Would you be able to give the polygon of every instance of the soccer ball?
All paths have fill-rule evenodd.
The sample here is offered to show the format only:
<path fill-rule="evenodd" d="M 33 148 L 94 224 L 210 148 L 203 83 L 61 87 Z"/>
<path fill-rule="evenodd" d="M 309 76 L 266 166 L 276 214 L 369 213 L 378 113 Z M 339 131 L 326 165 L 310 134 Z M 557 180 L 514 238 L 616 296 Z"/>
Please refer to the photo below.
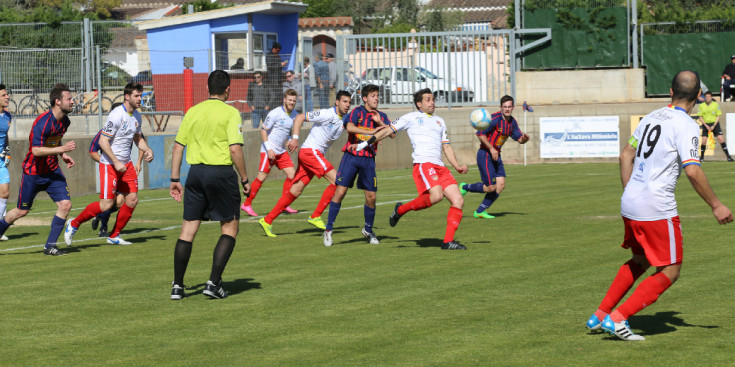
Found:
<path fill-rule="evenodd" d="M 487 129 L 489 126 L 491 121 L 491 117 L 487 110 L 483 108 L 479 108 L 472 111 L 469 118 L 471 126 L 475 129 L 481 131 Z"/>

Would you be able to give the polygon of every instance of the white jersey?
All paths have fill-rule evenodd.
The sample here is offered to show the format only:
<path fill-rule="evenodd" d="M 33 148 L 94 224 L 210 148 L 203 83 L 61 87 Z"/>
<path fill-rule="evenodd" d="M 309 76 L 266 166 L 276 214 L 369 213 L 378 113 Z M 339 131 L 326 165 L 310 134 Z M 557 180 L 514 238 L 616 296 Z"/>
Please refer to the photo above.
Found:
<path fill-rule="evenodd" d="M 131 161 L 131 153 L 134 135 L 141 135 L 141 115 L 137 110 L 133 111 L 132 115 L 128 113 L 123 104 L 110 112 L 105 126 L 102 131 L 102 134 L 109 138 L 112 152 L 119 161 L 125 164 Z M 112 161 L 104 152 L 100 151 L 101 155 L 100 162 L 104 164 L 112 164 Z"/>
<path fill-rule="evenodd" d="M 643 118 L 630 139 L 630 145 L 636 148 L 632 174 L 621 198 L 621 215 L 627 218 L 640 221 L 652 221 L 666 219 L 677 216 L 677 206 L 674 193 L 677 181 L 683 167 L 692 164 L 701 165 L 698 155 L 699 143 L 699 127 L 685 111 L 666 107 L 654 111 Z"/>
<path fill-rule="evenodd" d="M 268 148 L 262 142 L 260 152 L 266 154 L 269 147 L 277 156 L 286 152 L 285 144 L 290 138 L 293 122 L 296 112 L 293 110 L 290 116 L 282 106 L 269 112 L 261 128 L 266 131 L 268 135 Z"/>
<path fill-rule="evenodd" d="M 336 107 L 313 111 L 306 113 L 306 120 L 313 123 L 313 125 L 307 138 L 301 148 L 311 148 L 319 151 L 324 155 L 332 143 L 339 138 L 344 128 L 342 120 L 342 116 L 339 115 Z"/>
<path fill-rule="evenodd" d="M 447 134 L 446 124 L 441 117 L 434 115 L 430 115 L 420 111 L 415 111 L 402 116 L 390 125 L 394 132 L 403 130 L 407 130 L 410 139 L 413 147 L 413 154 L 412 152 L 413 163 L 432 163 L 440 166 L 444 166 L 442 159 L 442 145 L 450 143 Z"/>

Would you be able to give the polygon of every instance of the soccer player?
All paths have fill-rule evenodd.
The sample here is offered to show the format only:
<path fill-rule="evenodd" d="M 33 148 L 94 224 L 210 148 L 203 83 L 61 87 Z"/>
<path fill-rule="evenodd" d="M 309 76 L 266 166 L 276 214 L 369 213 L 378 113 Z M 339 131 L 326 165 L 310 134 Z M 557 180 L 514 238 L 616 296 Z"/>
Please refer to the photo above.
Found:
<path fill-rule="evenodd" d="M 377 85 L 370 84 L 362 87 L 361 94 L 364 105 L 357 107 L 343 118 L 343 125 L 348 134 L 348 139 L 342 150 L 344 153 L 338 169 L 336 180 L 337 186 L 335 193 L 330 202 L 327 225 L 323 235 L 323 242 L 325 246 L 332 246 L 332 229 L 341 207 L 341 203 L 348 189 L 354 186 L 356 178 L 358 188 L 364 190 L 365 200 L 364 210 L 365 224 L 362 230 L 363 236 L 367 238 L 370 244 L 379 244 L 379 240 L 373 231 L 376 203 L 377 181 L 375 166 L 375 157 L 377 149 L 376 143 L 358 152 L 353 149 L 359 142 L 367 140 L 378 131 L 391 123 L 385 113 L 378 111 L 379 89 Z"/>
<path fill-rule="evenodd" d="M 529 140 L 529 136 L 521 132 L 515 119 L 511 114 L 514 108 L 514 99 L 510 96 L 506 95 L 501 98 L 500 111 L 491 115 L 491 122 L 488 128 L 482 131 L 477 131 L 476 134 L 480 143 L 480 147 L 477 153 L 477 165 L 480 171 L 481 181 L 473 184 L 460 183 L 460 191 L 463 196 L 468 192 L 485 193 L 485 198 L 473 214 L 474 218 L 484 218 L 489 219 L 494 217 L 485 211 L 497 200 L 500 194 L 504 189 L 506 176 L 500 152 L 502 147 L 509 137 L 524 145 Z"/>
<path fill-rule="evenodd" d="M 67 221 L 64 235 L 64 239 L 67 245 L 71 245 L 74 235 L 81 224 L 110 209 L 116 205 L 116 197 L 118 193 L 125 197 L 123 205 L 119 209 L 114 229 L 107 239 L 107 244 L 118 245 L 131 245 L 132 243 L 123 239 L 120 235 L 121 230 L 129 221 L 138 202 L 138 179 L 136 171 L 131 159 L 132 146 L 133 142 L 143 151 L 145 160 L 149 162 L 153 160 L 153 152 L 142 137 L 141 126 L 142 119 L 140 113 L 136 110 L 140 107 L 143 88 L 142 84 L 130 82 L 124 88 L 124 103 L 110 112 L 106 124 L 99 139 L 99 145 L 102 152 L 100 159 L 99 171 L 100 181 L 100 201 L 89 204 L 76 218 L 72 218 Z"/>
<path fill-rule="evenodd" d="M 220 221 L 221 234 L 213 252 L 213 260 L 210 276 L 202 293 L 213 299 L 221 299 L 229 296 L 221 284 L 221 277 L 234 248 L 239 228 L 239 205 L 240 199 L 238 176 L 245 196 L 249 194 L 250 186 L 246 171 L 243 152 L 242 119 L 237 109 L 225 103 L 230 93 L 230 76 L 224 70 L 214 70 L 208 77 L 209 99 L 189 109 L 180 126 L 173 149 L 170 194 L 177 202 L 181 201 L 183 188 L 180 182 L 180 171 L 183 153 L 185 146 L 187 163 L 191 165 L 185 185 L 183 220 L 182 229 L 175 246 L 174 261 L 174 279 L 172 285 L 171 300 L 181 300 L 184 296 L 184 277 L 191 253 L 194 239 L 202 220 Z"/>
<path fill-rule="evenodd" d="M 293 124 L 294 110 L 298 95 L 295 89 L 289 89 L 284 92 L 282 108 L 276 108 L 269 112 L 262 126 L 260 133 L 263 140 L 260 151 L 260 162 L 258 174 L 253 182 L 250 194 L 240 208 L 251 216 L 258 216 L 251 205 L 259 190 L 274 165 L 285 173 L 287 177 L 283 185 L 282 194 L 288 191 L 295 173 L 295 169 L 290 156 L 285 146 L 290 137 Z M 289 213 L 299 212 L 287 206 L 284 210 Z"/>
<path fill-rule="evenodd" d="M 699 77 L 691 71 L 681 71 L 673 79 L 670 91 L 672 103 L 667 107 L 659 109 L 643 117 L 620 155 L 620 174 L 624 192 L 621 199 L 621 210 L 625 231 L 622 247 L 631 250 L 633 257 L 621 267 L 597 310 L 586 322 L 587 328 L 593 330 L 601 329 L 623 340 L 638 341 L 646 338 L 631 332 L 627 319 L 653 303 L 678 279 L 683 259 L 682 231 L 675 198 L 675 189 L 682 167 L 695 190 L 711 208 L 715 217 L 721 225 L 734 221 L 731 211 L 721 203 L 711 188 L 703 171 L 697 154 L 698 144 L 698 128 L 689 115 L 699 93 Z M 636 281 L 651 266 L 656 268 L 656 272 L 641 282 L 630 297 L 621 306 L 615 308 Z"/>
<path fill-rule="evenodd" d="M 66 153 L 77 149 L 74 140 L 62 144 L 61 141 L 70 124 L 68 116 L 73 110 L 74 103 L 70 89 L 64 84 L 59 83 L 54 86 L 50 93 L 50 101 L 51 109 L 37 117 L 32 126 L 29 137 L 30 145 L 29 150 L 23 162 L 23 171 L 17 207 L 8 212 L 4 219 L 0 220 L 0 235 L 4 234 L 7 229 L 18 219 L 27 215 L 31 208 L 35 197 L 40 191 L 45 191 L 57 206 L 57 210 L 52 220 L 50 232 L 43 252 L 45 255 L 56 256 L 67 255 L 55 246 L 59 236 L 64 229 L 64 224 L 71 207 L 69 191 L 65 177 L 59 165 L 58 158 L 59 154 L 69 169 L 76 163 Z"/>
<path fill-rule="evenodd" d="M 455 179 L 442 162 L 442 151 L 450 164 L 461 174 L 467 173 L 468 169 L 466 165 L 459 165 L 447 135 L 446 125 L 441 117 L 435 115 L 435 102 L 431 89 L 425 88 L 414 93 L 413 98 L 417 110 L 402 116 L 391 124 L 388 129 L 384 129 L 378 132 L 369 140 L 359 143 L 355 150 L 359 151 L 391 134 L 403 130 L 407 131 L 413 147 L 413 175 L 419 196 L 415 199 L 405 204 L 397 203 L 393 213 L 390 217 L 389 223 L 393 228 L 402 216 L 408 212 L 422 210 L 438 203 L 445 197 L 449 200 L 451 206 L 447 215 L 447 225 L 443 242 L 441 249 L 451 250 L 466 249 L 466 247 L 455 241 L 454 236 L 462 218 L 462 209 L 464 202 Z"/>
<path fill-rule="evenodd" d="M 296 200 L 314 176 L 325 177 L 330 183 L 325 190 L 317 207 L 307 221 L 319 229 L 327 229 L 321 218 L 321 214 L 329 204 L 336 190 L 336 173 L 334 167 L 325 157 L 326 152 L 333 142 L 338 139 L 344 129 L 342 121 L 343 117 L 349 110 L 351 101 L 349 93 L 345 91 L 339 91 L 336 97 L 335 106 L 331 108 L 300 114 L 295 118 L 292 139 L 287 143 L 287 147 L 291 152 L 298 147 L 299 132 L 304 121 L 310 121 L 313 125 L 308 136 L 299 152 L 297 169 L 291 187 L 279 200 L 276 205 L 266 217 L 260 219 L 259 223 L 268 237 L 277 237 L 272 231 L 272 223 L 281 213 L 288 206 Z"/>
<path fill-rule="evenodd" d="M 11 123 L 12 117 L 10 113 L 5 110 L 9 107 L 10 97 L 9 92 L 4 84 L 0 84 L 0 216 L 4 216 L 9 196 L 10 180 L 10 176 L 7 167 L 11 158 L 9 154 L 8 137 L 8 133 Z M 7 241 L 8 237 L 4 234 L 0 237 L 0 241 Z"/>
<path fill-rule="evenodd" d="M 706 150 L 708 137 L 708 133 L 712 132 L 720 144 L 728 162 L 733 162 L 734 160 L 730 155 L 719 123 L 722 113 L 717 102 L 713 101 L 713 97 L 711 92 L 707 91 L 705 94 L 705 102 L 699 105 L 699 116 L 698 120 L 701 125 L 701 151 L 700 156 L 702 161 Z"/>

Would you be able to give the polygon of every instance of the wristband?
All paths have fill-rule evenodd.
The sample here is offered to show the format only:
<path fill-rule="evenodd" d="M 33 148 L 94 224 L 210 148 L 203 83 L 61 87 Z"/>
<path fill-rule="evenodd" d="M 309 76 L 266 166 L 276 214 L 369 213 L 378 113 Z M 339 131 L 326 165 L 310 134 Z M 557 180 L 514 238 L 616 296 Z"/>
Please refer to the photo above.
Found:
<path fill-rule="evenodd" d="M 376 139 L 377 140 L 375 136 L 373 135 L 367 142 L 368 145 L 375 143 Z"/>
<path fill-rule="evenodd" d="M 267 141 L 266 139 L 263 143 L 266 150 L 266 151 L 271 149 L 270 148 L 270 147 L 268 139 Z"/>
<path fill-rule="evenodd" d="M 180 178 L 170 178 L 170 182 L 175 183 L 176 183 L 180 182 Z"/>
<path fill-rule="evenodd" d="M 247 178 L 246 180 L 241 182 L 241 184 L 243 187 L 244 189 L 246 184 L 247 185 L 249 182 L 249 181 Z"/>
<path fill-rule="evenodd" d="M 294 134 L 292 137 L 292 139 L 294 139 L 298 140 L 299 139 L 299 135 Z"/>

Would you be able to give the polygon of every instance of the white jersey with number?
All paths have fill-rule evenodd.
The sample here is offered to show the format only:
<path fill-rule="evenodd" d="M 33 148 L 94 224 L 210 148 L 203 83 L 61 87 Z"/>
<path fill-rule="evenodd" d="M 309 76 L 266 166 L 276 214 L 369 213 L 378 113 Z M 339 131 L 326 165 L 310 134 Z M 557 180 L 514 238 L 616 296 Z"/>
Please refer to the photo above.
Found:
<path fill-rule="evenodd" d="M 277 156 L 286 152 L 285 144 L 290 138 L 293 122 L 296 112 L 294 111 L 289 115 L 285 109 L 282 106 L 269 112 L 261 128 L 266 131 L 268 135 L 268 149 L 262 142 L 260 152 L 266 154 L 269 147 Z"/>
<path fill-rule="evenodd" d="M 313 123 L 313 125 L 307 138 L 301 148 L 312 148 L 317 150 L 324 154 L 332 143 L 339 138 L 344 129 L 341 114 L 340 116 L 335 106 L 331 108 L 313 111 L 306 113 L 306 120 Z"/>
<path fill-rule="evenodd" d="M 654 111 L 643 118 L 631 137 L 630 143 L 636 150 L 632 173 L 621 199 L 621 215 L 627 218 L 640 221 L 652 221 L 670 218 L 677 216 L 677 205 L 674 194 L 677 181 L 683 167 L 692 164 L 701 165 L 698 155 L 699 143 L 699 127 L 685 111 L 666 107 Z"/>
<path fill-rule="evenodd" d="M 402 116 L 390 125 L 391 129 L 395 132 L 403 130 L 407 130 L 413 149 L 412 157 L 414 163 L 432 163 L 440 166 L 444 166 L 442 159 L 443 144 L 449 144 L 450 142 L 447 136 L 447 131 L 445 122 L 441 117 L 434 115 L 430 115 L 420 111 L 415 111 Z"/>
<path fill-rule="evenodd" d="M 105 126 L 102 131 L 103 135 L 109 138 L 112 152 L 119 161 L 125 164 L 131 161 L 131 152 L 134 141 L 134 135 L 141 135 L 141 124 L 142 120 L 139 112 L 135 109 L 130 115 L 123 104 L 110 112 Z M 112 164 L 112 161 L 104 152 L 100 151 L 101 155 L 100 162 L 104 164 Z"/>

